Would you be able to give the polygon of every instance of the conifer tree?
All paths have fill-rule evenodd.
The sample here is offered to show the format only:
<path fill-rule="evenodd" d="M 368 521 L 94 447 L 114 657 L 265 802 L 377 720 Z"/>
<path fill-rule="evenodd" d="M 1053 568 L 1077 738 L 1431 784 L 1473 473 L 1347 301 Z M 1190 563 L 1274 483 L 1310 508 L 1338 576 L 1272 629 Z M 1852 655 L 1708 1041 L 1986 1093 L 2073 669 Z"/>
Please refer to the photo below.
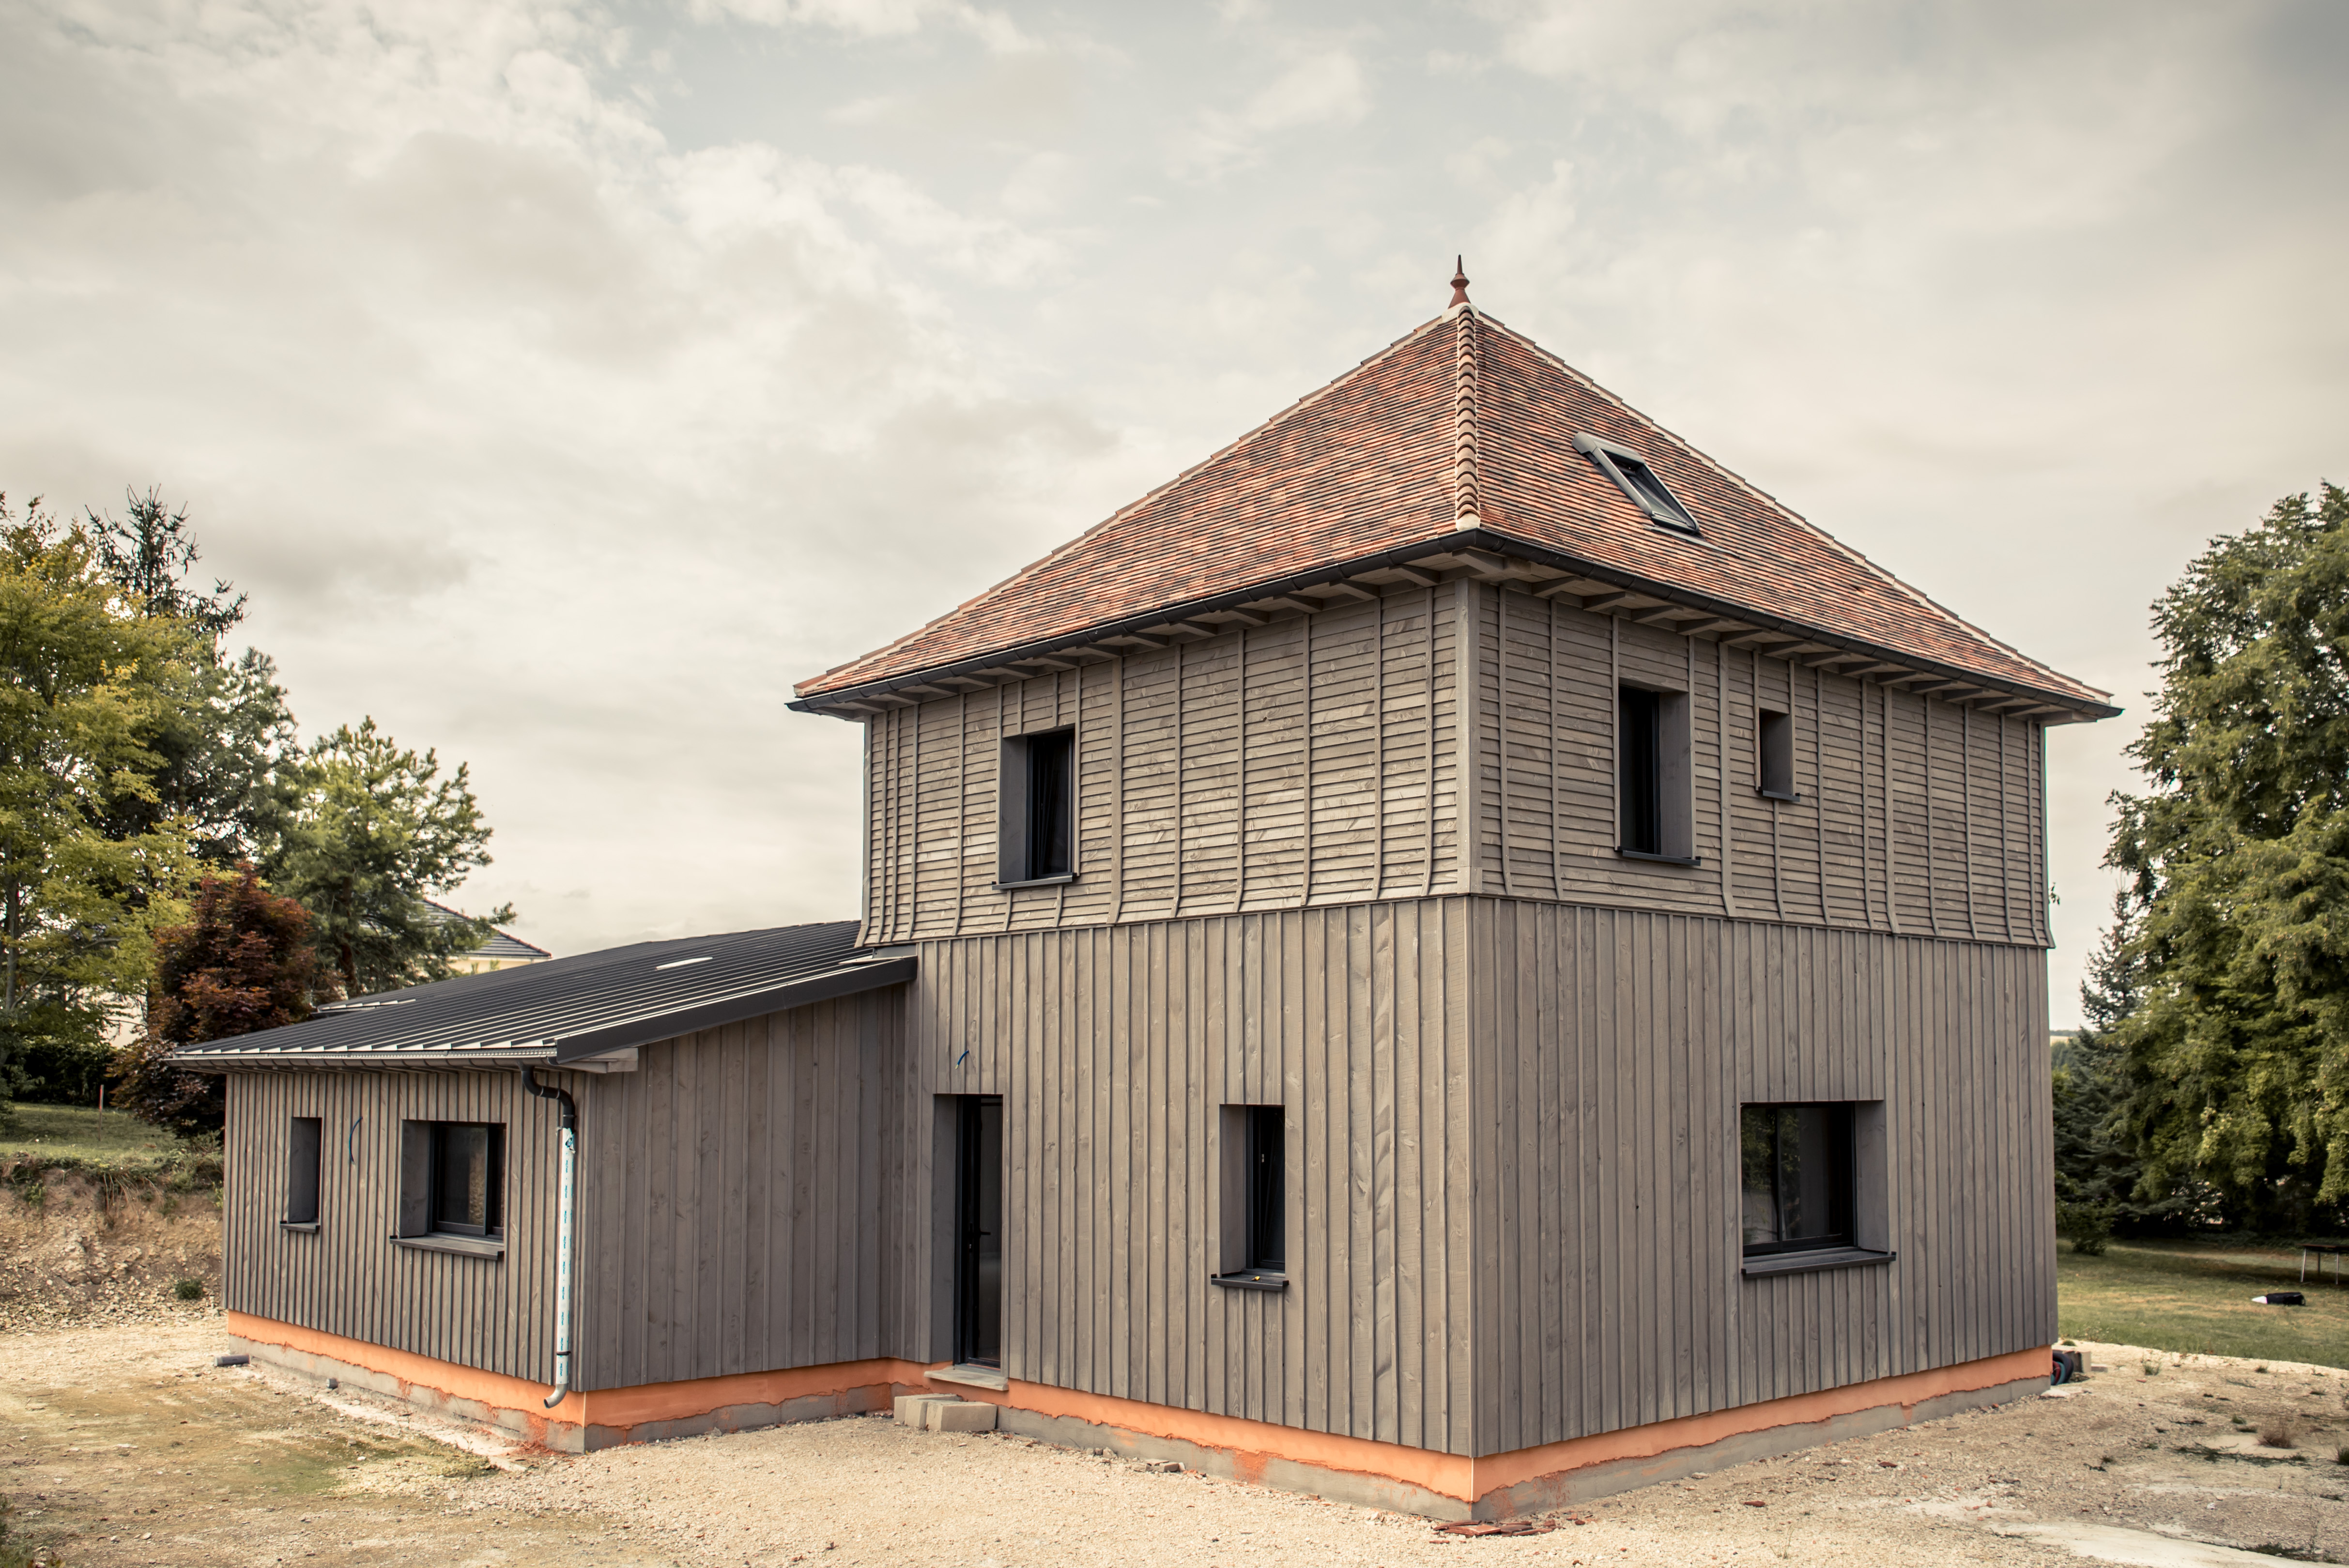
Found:
<path fill-rule="evenodd" d="M 2316 495 L 2286 496 L 2251 531 L 2215 541 L 2156 606 L 2154 627 L 2164 649 L 2153 718 L 2131 749 L 2150 786 L 2144 794 L 2115 794 L 2118 815 L 2106 863 L 2129 874 L 2134 921 L 2123 949 L 2133 1004 L 2111 1027 L 2127 1057 L 2127 1132 L 2144 1162 L 2137 1196 L 2146 1200 L 2187 1199 L 2204 1183 L 2234 1224 L 2301 1227 L 2349 1196 L 2349 493 L 2328 483 Z"/>

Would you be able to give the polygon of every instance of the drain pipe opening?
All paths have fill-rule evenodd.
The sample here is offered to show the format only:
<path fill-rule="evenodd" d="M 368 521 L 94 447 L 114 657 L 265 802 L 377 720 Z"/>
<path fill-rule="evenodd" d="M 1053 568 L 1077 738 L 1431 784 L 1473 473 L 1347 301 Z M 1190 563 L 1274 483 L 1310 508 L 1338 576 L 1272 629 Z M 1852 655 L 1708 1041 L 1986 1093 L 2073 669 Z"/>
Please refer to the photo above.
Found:
<path fill-rule="evenodd" d="M 574 1249 L 574 1244 L 577 1134 L 577 1108 L 572 1095 L 562 1087 L 541 1085 L 534 1066 L 523 1067 L 526 1087 L 533 1096 L 558 1101 L 561 1114 L 556 1274 L 554 1300 L 555 1367 L 554 1386 L 543 1403 L 551 1410 L 569 1394 L 572 1373 L 571 1317 Z"/>

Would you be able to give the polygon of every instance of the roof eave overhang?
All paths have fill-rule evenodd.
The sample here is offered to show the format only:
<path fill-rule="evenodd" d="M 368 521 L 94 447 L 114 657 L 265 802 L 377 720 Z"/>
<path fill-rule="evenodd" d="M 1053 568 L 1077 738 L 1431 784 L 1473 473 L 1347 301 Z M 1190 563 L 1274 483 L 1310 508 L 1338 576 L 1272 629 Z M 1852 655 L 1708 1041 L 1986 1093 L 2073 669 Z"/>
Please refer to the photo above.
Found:
<path fill-rule="evenodd" d="M 1938 679 L 2002 698 L 2028 701 L 2055 711 L 2040 715 L 2047 724 L 2091 722 L 2116 716 L 2123 711 L 2115 705 L 1935 659 L 1806 624 L 1559 551 L 1481 525 L 1444 534 L 1198 599 L 1169 604 L 1109 622 L 1003 648 L 946 664 L 926 666 L 878 680 L 799 697 L 786 704 L 794 711 L 859 719 L 870 716 L 874 701 L 906 701 L 895 693 L 1135 635 L 1174 621 L 1236 609 L 1260 601 L 1469 551 L 1534 564 L 1569 578 L 1588 581 L 1809 644 L 1826 651 L 1900 667 L 1919 679 Z"/>

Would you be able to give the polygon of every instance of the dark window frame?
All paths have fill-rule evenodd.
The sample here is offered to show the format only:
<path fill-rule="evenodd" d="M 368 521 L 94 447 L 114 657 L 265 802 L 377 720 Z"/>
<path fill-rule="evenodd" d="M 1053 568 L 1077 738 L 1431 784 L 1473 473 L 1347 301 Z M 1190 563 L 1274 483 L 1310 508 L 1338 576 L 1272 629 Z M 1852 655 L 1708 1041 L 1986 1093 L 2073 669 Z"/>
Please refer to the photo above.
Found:
<path fill-rule="evenodd" d="M 999 774 L 999 887 L 1059 885 L 1076 880 L 1077 871 L 1076 846 L 1078 752 L 1076 727 L 1068 725 L 1004 739 Z"/>
<path fill-rule="evenodd" d="M 1702 537 L 1702 531 L 1693 515 L 1667 485 L 1644 455 L 1623 446 L 1584 432 L 1574 436 L 1574 445 L 1655 524 L 1679 534 Z"/>
<path fill-rule="evenodd" d="M 288 1119 L 286 1199 L 282 1225 L 313 1230 L 321 1223 L 323 1153 L 323 1116 L 292 1116 Z"/>
<path fill-rule="evenodd" d="M 1858 1103 L 1847 1101 L 1750 1102 L 1740 1106 L 1740 1238 L 1744 1258 L 1768 1258 L 1805 1252 L 1856 1250 L 1858 1246 L 1860 1199 L 1857 1136 Z M 1821 1146 L 1826 1162 L 1814 1189 L 1790 1195 L 1785 1189 L 1790 1166 L 1785 1140 L 1790 1123 L 1799 1121 L 1804 1113 L 1824 1113 Z M 1771 1185 L 1767 1203 L 1775 1238 L 1756 1241 L 1750 1220 L 1756 1189 L 1757 1163 Z M 1809 1234 L 1785 1236 L 1790 1197 L 1796 1215 L 1807 1206 L 1823 1203 L 1826 1217 Z M 1796 1164 L 1793 1178 L 1799 1182 L 1806 1177 Z"/>
<path fill-rule="evenodd" d="M 1288 1288 L 1286 1109 L 1282 1105 L 1244 1104 L 1221 1107 L 1221 1271 L 1210 1277 L 1215 1284 L 1233 1288 L 1278 1291 Z"/>
<path fill-rule="evenodd" d="M 427 1124 L 429 1143 L 425 1234 L 466 1237 L 485 1241 L 503 1239 L 504 1126 L 500 1123 L 460 1121 L 437 1121 Z M 477 1226 L 468 1221 L 450 1220 L 444 1213 L 449 1136 L 452 1131 L 478 1129 L 487 1132 L 484 1158 L 487 1168 L 484 1189 L 484 1223 Z"/>
<path fill-rule="evenodd" d="M 1625 682 L 1619 685 L 1615 736 L 1617 757 L 1617 854 L 1627 859 L 1695 867 L 1702 863 L 1695 849 L 1691 694 Z"/>
<path fill-rule="evenodd" d="M 1795 721 L 1791 711 L 1770 709 L 1755 710 L 1756 794 L 1767 798 L 1789 803 L 1801 799 L 1795 785 Z"/>

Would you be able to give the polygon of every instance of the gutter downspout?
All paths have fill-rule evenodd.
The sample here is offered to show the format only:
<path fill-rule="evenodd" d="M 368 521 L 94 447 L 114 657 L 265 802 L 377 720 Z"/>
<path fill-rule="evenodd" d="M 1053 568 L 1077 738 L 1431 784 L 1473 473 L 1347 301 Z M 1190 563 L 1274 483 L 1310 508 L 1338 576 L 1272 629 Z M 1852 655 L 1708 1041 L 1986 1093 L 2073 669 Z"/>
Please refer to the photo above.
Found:
<path fill-rule="evenodd" d="M 527 1089 L 533 1096 L 558 1101 L 561 1113 L 558 1221 L 555 1301 L 555 1386 L 543 1403 L 550 1410 L 568 1397 L 571 1380 L 571 1304 L 574 1272 L 577 1107 L 572 1096 L 564 1088 L 543 1086 L 535 1079 L 536 1067 L 525 1065 L 523 1070 Z"/>

